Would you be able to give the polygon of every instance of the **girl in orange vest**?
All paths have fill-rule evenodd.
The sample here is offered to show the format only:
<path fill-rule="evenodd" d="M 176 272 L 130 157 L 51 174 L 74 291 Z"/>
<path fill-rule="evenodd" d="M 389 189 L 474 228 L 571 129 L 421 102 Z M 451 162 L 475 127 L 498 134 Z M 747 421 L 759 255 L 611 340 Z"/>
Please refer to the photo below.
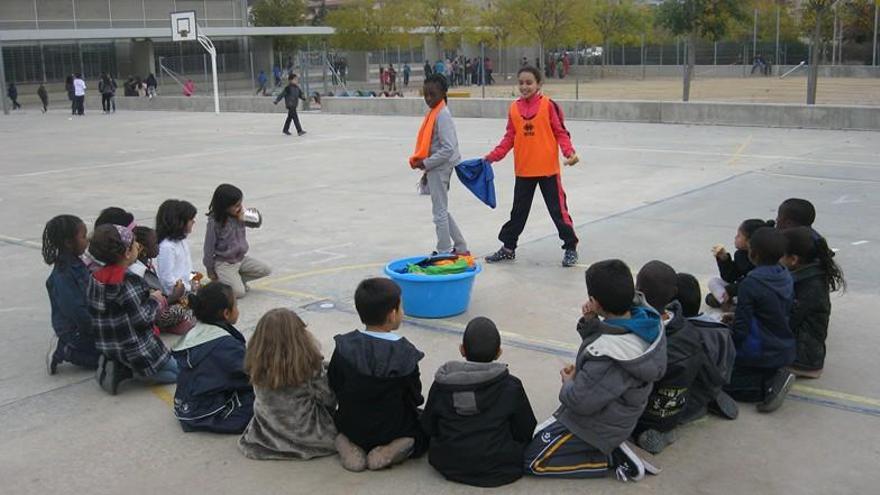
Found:
<path fill-rule="evenodd" d="M 547 208 L 555 224 L 564 249 L 563 266 L 574 266 L 578 260 L 577 246 L 578 241 L 567 206 L 565 193 L 562 186 L 559 162 L 559 148 L 565 158 L 565 165 L 574 165 L 578 160 L 568 132 L 564 125 L 562 110 L 550 98 L 541 94 L 542 74 L 533 67 L 522 67 L 518 74 L 518 85 L 522 96 L 510 106 L 506 133 L 500 144 L 484 158 L 491 163 L 503 159 L 513 148 L 516 180 L 510 219 L 501 229 L 498 239 L 504 244 L 497 252 L 486 257 L 488 263 L 514 260 L 518 239 L 527 221 L 536 187 L 540 187 Z"/>

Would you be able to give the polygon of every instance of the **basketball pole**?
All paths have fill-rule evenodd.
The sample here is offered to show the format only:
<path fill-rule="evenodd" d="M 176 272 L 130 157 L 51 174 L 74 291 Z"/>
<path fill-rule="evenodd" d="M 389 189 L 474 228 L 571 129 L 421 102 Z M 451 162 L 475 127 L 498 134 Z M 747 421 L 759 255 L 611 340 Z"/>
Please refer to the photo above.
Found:
<path fill-rule="evenodd" d="M 198 34 L 197 39 L 202 46 L 211 56 L 212 75 L 213 83 L 214 105 L 215 115 L 220 113 L 219 93 L 219 89 L 217 69 L 217 54 L 216 49 L 212 41 L 205 35 Z"/>

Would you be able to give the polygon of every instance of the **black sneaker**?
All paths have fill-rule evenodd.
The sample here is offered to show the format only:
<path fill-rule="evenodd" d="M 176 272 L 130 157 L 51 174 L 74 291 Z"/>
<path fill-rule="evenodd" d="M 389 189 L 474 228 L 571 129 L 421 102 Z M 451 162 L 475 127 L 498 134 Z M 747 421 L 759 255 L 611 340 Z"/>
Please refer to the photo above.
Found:
<path fill-rule="evenodd" d="M 299 131 L 298 134 L 298 136 L 302 136 L 308 133 L 305 131 Z"/>
<path fill-rule="evenodd" d="M 283 131 L 281 132 L 285 135 L 288 135 L 289 136 L 293 134 L 288 131 Z"/>
<path fill-rule="evenodd" d="M 769 413 L 775 411 L 780 407 L 795 381 L 795 375 L 784 368 L 780 368 L 773 377 L 766 395 L 763 402 L 757 405 L 758 412 Z"/>
<path fill-rule="evenodd" d="M 566 249 L 562 261 L 562 267 L 570 267 L 576 265 L 578 261 L 578 255 L 577 250 L 573 249 Z"/>
<path fill-rule="evenodd" d="M 735 400 L 724 391 L 718 393 L 714 401 L 709 403 L 708 408 L 712 413 L 730 420 L 735 420 L 738 416 L 738 406 Z"/>
<path fill-rule="evenodd" d="M 488 263 L 493 263 L 507 261 L 511 261 L 515 260 L 515 250 L 510 250 L 502 246 L 499 250 L 492 254 L 485 257 L 485 261 Z"/>
<path fill-rule="evenodd" d="M 653 429 L 649 429 L 642 432 L 638 437 L 636 441 L 637 445 L 651 454 L 657 454 L 663 451 L 668 446 L 675 442 L 678 438 L 678 432 L 674 429 L 668 432 L 661 432 Z"/>
<path fill-rule="evenodd" d="M 611 452 L 611 462 L 616 476 L 619 481 L 638 481 L 644 478 L 645 474 L 645 467 L 640 458 L 624 443 Z"/>
<path fill-rule="evenodd" d="M 110 395 L 117 395 L 119 384 L 126 379 L 131 378 L 133 375 L 130 369 L 114 359 L 109 359 L 102 355 L 99 358 L 98 370 L 96 372 L 96 378 L 100 387 Z"/>

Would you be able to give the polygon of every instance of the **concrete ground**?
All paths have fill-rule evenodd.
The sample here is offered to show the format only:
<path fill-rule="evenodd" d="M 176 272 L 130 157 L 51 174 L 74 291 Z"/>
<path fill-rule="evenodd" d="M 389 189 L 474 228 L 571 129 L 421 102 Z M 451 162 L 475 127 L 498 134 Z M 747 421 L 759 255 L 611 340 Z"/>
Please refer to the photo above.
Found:
<path fill-rule="evenodd" d="M 51 331 L 44 281 L 50 269 L 40 261 L 42 225 L 55 214 L 74 213 L 91 225 L 100 209 L 114 204 L 133 211 L 140 223 L 152 225 L 157 205 L 166 198 L 187 198 L 204 213 L 215 185 L 230 181 L 245 190 L 245 203 L 264 212 L 264 227 L 249 234 L 252 255 L 270 263 L 275 271 L 242 301 L 239 327 L 249 334 L 264 311 L 281 305 L 297 309 L 330 356 L 333 335 L 359 327 L 351 297 L 359 279 L 381 274 L 382 264 L 394 258 L 429 252 L 435 243 L 428 198 L 416 196 L 417 175 L 406 166 L 419 118 L 302 114 L 308 136 L 282 137 L 280 116 L 264 114 L 122 113 L 107 117 L 89 109 L 87 117 L 71 120 L 63 109 L 43 115 L 31 110 L 0 119 L 0 252 L 5 268 L 0 293 L 0 425 L 0 475 L 4 493 L 167 493 L 185 488 L 226 493 L 462 493 L 476 490 L 444 481 L 423 458 L 382 473 L 348 474 L 334 457 L 307 462 L 256 462 L 239 455 L 235 437 L 182 433 L 169 408 L 174 386 L 152 388 L 128 383 L 115 398 L 101 392 L 90 373 L 64 365 L 57 376 L 46 376 L 44 361 Z M 761 415 L 745 404 L 737 421 L 708 418 L 682 429 L 682 439 L 657 458 L 663 474 L 628 486 L 612 480 L 573 481 L 525 479 L 505 488 L 506 492 L 592 493 L 869 493 L 876 489 L 880 433 L 880 390 L 876 354 L 880 341 L 871 309 L 878 295 L 880 188 L 880 143 L 878 133 L 574 122 L 567 123 L 583 162 L 563 172 L 570 208 L 580 238 L 581 267 L 562 269 L 560 243 L 543 205 L 536 201 L 514 264 L 485 266 L 477 281 L 468 313 L 443 320 L 408 320 L 399 331 L 427 353 L 421 367 L 426 394 L 437 366 L 456 357 L 462 326 L 475 315 L 491 316 L 504 332 L 504 360 L 523 381 L 540 422 L 556 408 L 560 368 L 570 361 L 579 341 L 574 326 L 585 297 L 583 270 L 589 263 L 614 256 L 626 260 L 635 271 L 650 259 L 660 259 L 705 281 L 716 272 L 709 248 L 716 243 L 732 244 L 738 222 L 749 217 L 773 218 L 779 201 L 792 196 L 809 198 L 818 207 L 817 229 L 829 238 L 847 275 L 849 290 L 842 298 L 835 295 L 825 375 L 819 380 L 798 382 L 790 399 L 773 415 Z M 485 255 L 498 248 L 497 231 L 508 216 L 513 184 L 511 157 L 496 165 L 497 210 L 481 205 L 454 179 L 450 207 L 476 254 Z M 463 157 L 485 154 L 503 134 L 504 121 L 457 119 Z M 190 240 L 194 258 L 200 260 L 205 222 L 201 214 Z"/>

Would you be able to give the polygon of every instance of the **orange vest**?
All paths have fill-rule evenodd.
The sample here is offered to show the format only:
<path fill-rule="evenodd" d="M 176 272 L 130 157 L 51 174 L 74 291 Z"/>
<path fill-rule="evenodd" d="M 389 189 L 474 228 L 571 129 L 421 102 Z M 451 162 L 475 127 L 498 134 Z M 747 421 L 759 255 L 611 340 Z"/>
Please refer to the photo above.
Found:
<path fill-rule="evenodd" d="M 528 120 L 522 117 L 515 101 L 510 108 L 509 117 L 514 126 L 515 131 L 514 144 L 514 155 L 515 175 L 521 177 L 540 177 L 560 174 L 558 143 L 551 127 L 549 98 L 542 95 L 538 111 L 532 119 Z"/>

